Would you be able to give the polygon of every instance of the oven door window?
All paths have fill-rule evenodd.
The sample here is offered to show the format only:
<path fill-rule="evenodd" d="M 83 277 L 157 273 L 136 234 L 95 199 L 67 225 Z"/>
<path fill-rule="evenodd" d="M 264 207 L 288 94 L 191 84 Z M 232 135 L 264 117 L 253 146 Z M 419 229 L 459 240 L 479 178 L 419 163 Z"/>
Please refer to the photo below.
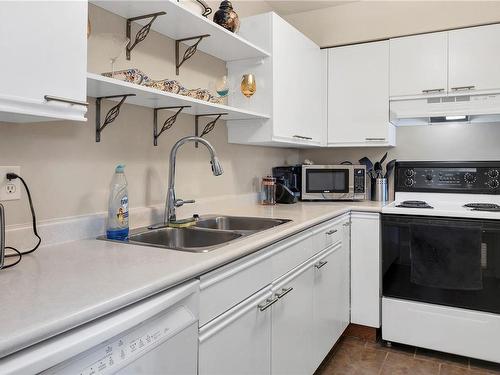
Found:
<path fill-rule="evenodd" d="M 306 193 L 349 193 L 349 169 L 308 169 L 306 172 Z"/>
<path fill-rule="evenodd" d="M 500 223 L 495 221 L 424 217 L 400 215 L 382 215 L 382 252 L 383 296 L 489 312 L 500 313 Z"/>

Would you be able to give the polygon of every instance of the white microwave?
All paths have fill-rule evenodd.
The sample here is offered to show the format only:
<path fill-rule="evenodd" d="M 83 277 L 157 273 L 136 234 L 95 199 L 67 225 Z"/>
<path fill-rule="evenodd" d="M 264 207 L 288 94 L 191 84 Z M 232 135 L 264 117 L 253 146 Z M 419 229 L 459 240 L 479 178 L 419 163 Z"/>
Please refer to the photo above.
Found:
<path fill-rule="evenodd" d="M 367 186 L 366 166 L 362 165 L 356 165 L 343 164 L 339 165 L 302 165 L 302 173 L 301 200 L 363 200 L 367 199 Z"/>

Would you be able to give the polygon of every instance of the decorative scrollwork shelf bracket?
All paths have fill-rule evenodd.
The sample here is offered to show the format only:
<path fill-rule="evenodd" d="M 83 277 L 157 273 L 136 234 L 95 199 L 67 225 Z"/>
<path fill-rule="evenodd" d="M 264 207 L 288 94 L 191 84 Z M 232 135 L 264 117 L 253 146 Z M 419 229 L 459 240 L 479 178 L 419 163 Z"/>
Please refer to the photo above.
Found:
<path fill-rule="evenodd" d="M 127 19 L 126 24 L 126 35 L 129 41 L 126 47 L 126 59 L 129 60 L 131 59 L 131 52 L 135 46 L 141 42 L 146 38 L 150 31 L 152 25 L 158 16 L 164 15 L 167 13 L 163 11 L 159 12 L 141 16 L 131 18 Z M 143 26 L 136 34 L 134 42 L 132 44 L 131 33 L 131 26 L 132 22 L 146 18 L 151 18 L 150 22 Z"/>
<path fill-rule="evenodd" d="M 176 75 L 179 75 L 179 69 L 185 61 L 189 59 L 196 53 L 199 43 L 205 38 L 210 36 L 210 34 L 201 35 L 187 38 L 180 39 L 175 41 L 175 48 L 176 70 Z M 180 57 L 180 43 L 191 40 L 198 40 L 194 44 L 188 47 L 184 53 L 181 61 Z"/>
<path fill-rule="evenodd" d="M 96 120 L 95 124 L 96 128 L 96 142 L 100 142 L 101 134 L 105 127 L 114 121 L 118 116 L 120 112 L 120 108 L 125 101 L 127 97 L 131 96 L 135 96 L 137 94 L 127 94 L 123 95 L 119 95 L 100 97 L 96 98 Z M 106 99 L 118 98 L 121 97 L 121 100 L 113 107 L 109 110 L 105 117 L 103 124 L 101 126 L 101 100 Z"/>
<path fill-rule="evenodd" d="M 184 108 L 188 108 L 192 106 L 176 106 L 172 107 L 164 107 L 154 108 L 154 146 L 158 146 L 158 139 L 161 135 L 164 132 L 171 128 L 175 123 L 177 119 L 177 116 L 181 113 Z M 161 110 L 171 110 L 173 109 L 177 109 L 176 113 L 166 119 L 160 131 L 158 131 L 158 112 Z"/>
<path fill-rule="evenodd" d="M 213 131 L 217 122 L 223 115 L 227 115 L 229 113 L 219 113 L 215 114 L 208 114 L 196 115 L 195 118 L 195 136 L 203 137 L 212 131 Z M 199 118 L 202 117 L 207 117 L 209 116 L 215 116 L 215 118 L 211 121 L 206 124 L 200 135 L 199 131 Z M 198 148 L 198 142 L 195 142 L 195 147 Z"/>

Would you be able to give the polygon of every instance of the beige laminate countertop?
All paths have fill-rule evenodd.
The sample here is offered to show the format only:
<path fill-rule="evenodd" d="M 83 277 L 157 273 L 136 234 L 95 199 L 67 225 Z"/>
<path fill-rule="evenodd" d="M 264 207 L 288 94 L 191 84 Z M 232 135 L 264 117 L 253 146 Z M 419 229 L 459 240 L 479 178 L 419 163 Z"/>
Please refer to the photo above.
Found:
<path fill-rule="evenodd" d="M 255 204 L 247 204 L 236 207 L 222 207 L 213 213 L 246 216 L 255 216 L 288 219 L 292 221 L 275 228 L 233 242 L 211 252 L 198 254 L 157 248 L 102 241 L 93 239 L 70 242 L 42 248 L 36 253 L 24 257 L 22 262 L 15 267 L 0 271 L 0 358 L 133 303 L 242 257 L 317 224 L 350 211 L 380 212 L 382 205 L 377 202 L 311 202 L 288 205 L 262 206 Z"/>

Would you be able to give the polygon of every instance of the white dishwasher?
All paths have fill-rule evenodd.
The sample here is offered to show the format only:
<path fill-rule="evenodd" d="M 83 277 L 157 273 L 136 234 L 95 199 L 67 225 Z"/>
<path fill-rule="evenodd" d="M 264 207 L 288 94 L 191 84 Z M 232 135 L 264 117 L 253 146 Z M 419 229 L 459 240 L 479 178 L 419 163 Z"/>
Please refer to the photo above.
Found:
<path fill-rule="evenodd" d="M 198 337 L 198 303 L 199 281 L 192 281 L 148 298 L 135 304 L 13 354 L 0 360 L 0 374 L 74 374 L 87 375 L 128 374 L 197 375 Z"/>

